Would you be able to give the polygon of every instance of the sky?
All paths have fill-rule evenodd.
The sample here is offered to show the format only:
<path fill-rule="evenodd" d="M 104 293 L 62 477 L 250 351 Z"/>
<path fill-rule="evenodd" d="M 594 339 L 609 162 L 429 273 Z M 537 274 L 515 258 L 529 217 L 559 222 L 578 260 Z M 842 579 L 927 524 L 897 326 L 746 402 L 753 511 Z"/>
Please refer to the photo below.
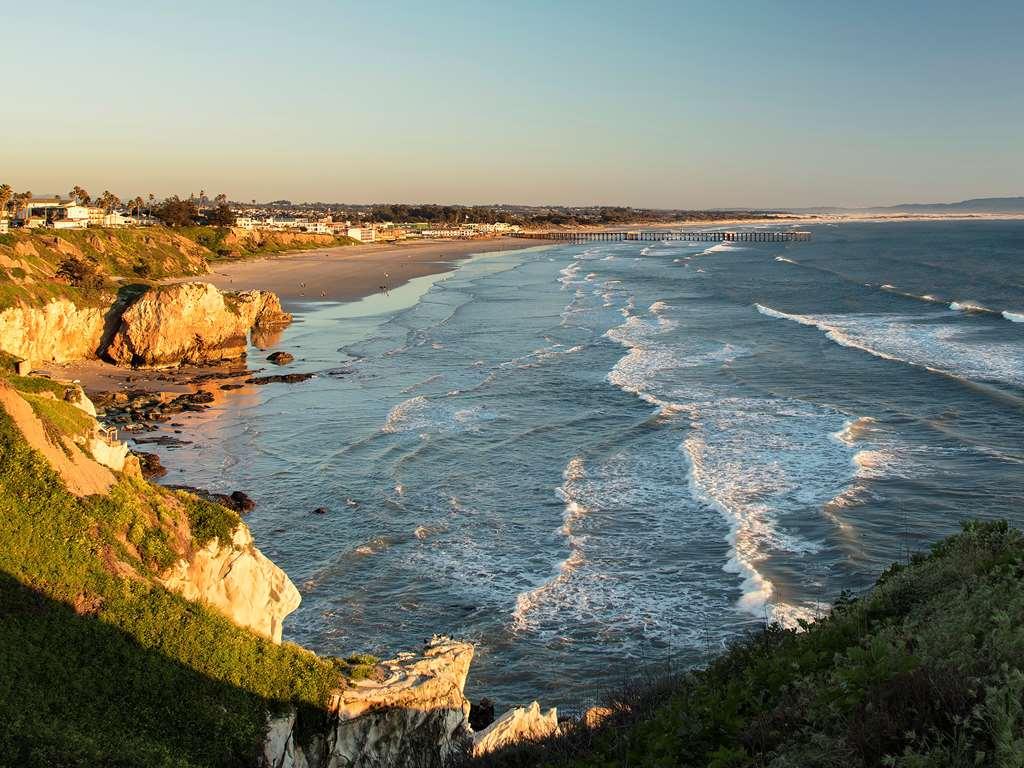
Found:
<path fill-rule="evenodd" d="M 1024 195 L 1024 2 L 788 2 L 580 1 L 290 2 L 50 0 L 6 6 L 0 37 L 9 84 L 0 100 L 0 182 L 39 193 L 109 189 L 122 197 L 223 192 L 235 200 L 561 204 L 620 204 L 641 207 L 735 207 L 858 206 Z"/>

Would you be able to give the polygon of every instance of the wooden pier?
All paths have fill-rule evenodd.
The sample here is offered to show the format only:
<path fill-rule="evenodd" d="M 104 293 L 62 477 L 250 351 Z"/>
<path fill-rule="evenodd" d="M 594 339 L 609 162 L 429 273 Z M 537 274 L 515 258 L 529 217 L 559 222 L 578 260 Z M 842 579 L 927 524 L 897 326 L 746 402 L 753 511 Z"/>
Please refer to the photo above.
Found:
<path fill-rule="evenodd" d="M 526 232 L 512 233 L 513 237 L 532 239 L 554 240 L 572 242 L 584 242 L 595 241 L 604 242 L 627 241 L 709 241 L 732 242 L 776 242 L 809 241 L 812 237 L 812 232 L 799 230 L 769 231 L 727 231 L 634 230 L 636 231 L 566 231 Z"/>

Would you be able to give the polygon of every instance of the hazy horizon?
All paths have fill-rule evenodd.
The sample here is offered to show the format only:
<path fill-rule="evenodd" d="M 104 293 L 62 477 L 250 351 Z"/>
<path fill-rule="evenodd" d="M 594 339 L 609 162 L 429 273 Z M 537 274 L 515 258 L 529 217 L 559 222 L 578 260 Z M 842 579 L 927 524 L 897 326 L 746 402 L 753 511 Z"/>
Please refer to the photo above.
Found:
<path fill-rule="evenodd" d="M 424 9 L 414 4 L 305 3 L 298 13 L 261 3 L 177 3 L 172 10 L 104 0 L 91 6 L 59 2 L 40 7 L 17 5 L 8 12 L 5 46 L 13 65 L 0 180 L 20 189 L 64 194 L 74 184 L 124 195 L 226 193 L 231 199 L 549 205 L 622 205 L 657 208 L 792 208 L 818 206 L 868 207 L 1021 195 L 1024 184 L 1024 101 L 1012 98 L 1024 60 L 1017 33 L 1024 25 L 1024 7 L 1000 1 L 967 13 L 950 3 L 861 4 L 851 9 L 792 2 L 750 9 L 739 4 L 687 8 L 659 1 L 631 5 L 523 2 L 495 8 L 451 1 Z"/>

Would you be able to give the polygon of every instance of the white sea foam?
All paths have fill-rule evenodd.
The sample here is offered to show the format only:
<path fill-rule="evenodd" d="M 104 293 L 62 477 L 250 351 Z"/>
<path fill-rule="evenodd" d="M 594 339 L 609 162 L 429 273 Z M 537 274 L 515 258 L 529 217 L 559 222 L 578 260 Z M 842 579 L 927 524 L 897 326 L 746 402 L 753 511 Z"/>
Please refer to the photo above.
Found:
<path fill-rule="evenodd" d="M 1024 354 L 1018 345 L 1007 342 L 984 342 L 975 340 L 967 329 L 958 324 L 936 323 L 934 315 L 915 316 L 862 314 L 816 315 L 791 314 L 755 303 L 756 310 L 769 317 L 788 320 L 821 330 L 829 339 L 842 346 L 857 349 L 880 358 L 972 380 L 997 381 L 1019 386 L 1024 385 Z"/>
<path fill-rule="evenodd" d="M 691 414 L 693 432 L 680 447 L 690 464 L 690 491 L 696 500 L 716 508 L 729 524 L 729 558 L 724 569 L 741 577 L 739 608 L 755 616 L 767 616 L 788 625 L 815 617 L 813 606 L 778 599 L 774 583 L 761 572 L 760 564 L 781 551 L 796 556 L 818 552 L 820 544 L 783 530 L 779 519 L 790 513 L 801 515 L 806 507 L 822 506 L 831 498 L 834 487 L 848 478 L 848 449 L 829 439 L 827 424 L 836 420 L 836 414 L 804 403 L 771 399 L 727 398 L 696 404 Z"/>
<path fill-rule="evenodd" d="M 1012 312 L 1007 310 L 1002 312 L 1002 315 L 1005 319 L 1015 323 L 1024 323 L 1024 312 Z"/>
<path fill-rule="evenodd" d="M 968 300 L 962 300 L 960 301 L 954 301 L 949 304 L 949 308 L 954 311 L 972 313 L 993 314 L 994 310 L 988 308 L 980 303 Z"/>
<path fill-rule="evenodd" d="M 580 502 L 578 485 L 587 477 L 582 457 L 576 456 L 571 459 L 563 471 L 563 485 L 555 491 L 565 503 L 562 526 L 557 531 L 565 538 L 569 551 L 568 556 L 557 565 L 554 577 L 537 587 L 518 595 L 512 615 L 513 628 L 519 631 L 530 629 L 530 614 L 540 605 L 547 595 L 554 591 L 574 573 L 585 561 L 583 546 L 586 538 L 576 533 L 576 526 L 589 513 L 589 509 Z"/>
<path fill-rule="evenodd" d="M 559 281 L 563 289 L 567 289 L 573 282 L 574 284 L 579 271 L 580 263 L 578 260 L 560 270 L 559 275 Z"/>
<path fill-rule="evenodd" d="M 494 411 L 483 406 L 461 407 L 447 399 L 433 399 L 420 395 L 403 401 L 391 409 L 381 431 L 389 434 L 415 432 L 423 434 L 455 432 L 473 429 L 488 421 L 494 420 L 498 416 Z"/>
<path fill-rule="evenodd" d="M 776 256 L 775 261 L 796 265 L 800 262 L 781 256 Z"/>

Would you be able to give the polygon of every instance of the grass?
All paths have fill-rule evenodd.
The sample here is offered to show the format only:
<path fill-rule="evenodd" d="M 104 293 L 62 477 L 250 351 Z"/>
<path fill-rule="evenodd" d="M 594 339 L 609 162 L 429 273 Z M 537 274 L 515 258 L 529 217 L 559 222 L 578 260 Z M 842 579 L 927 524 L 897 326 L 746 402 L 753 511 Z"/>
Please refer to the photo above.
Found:
<path fill-rule="evenodd" d="M 40 376 L 21 376 L 12 374 L 4 377 L 13 387 L 23 393 L 38 394 L 45 392 L 50 392 L 57 398 L 62 400 L 68 387 L 68 385 Z M 13 364 L 13 355 L 11 358 Z"/>
<path fill-rule="evenodd" d="M 21 395 L 31 406 L 36 415 L 43 423 L 48 433 L 55 438 L 57 445 L 61 444 L 59 437 L 64 434 L 73 437 L 89 435 L 93 430 L 95 423 L 93 418 L 78 408 L 62 399 L 56 400 L 45 395 L 51 392 L 44 389 L 42 394 L 35 394 L 22 391 Z"/>
<path fill-rule="evenodd" d="M 515 749 L 470 763 L 476 766 L 700 766 L 704 768 L 874 767 L 923 768 L 1011 767 L 1024 763 L 1024 536 L 1003 522 L 967 523 L 962 533 L 936 544 L 929 553 L 890 568 L 865 598 L 841 598 L 826 618 L 798 632 L 771 625 L 732 646 L 705 669 L 660 678 L 656 684 L 625 692 L 608 703 L 616 713 L 599 729 L 575 728 L 566 737 Z"/>
<path fill-rule="evenodd" d="M 289 643 L 278 645 L 235 625 L 214 610 L 172 594 L 151 577 L 183 554 L 179 531 L 185 514 L 194 539 L 186 548 L 213 538 L 226 539 L 238 517 L 218 505 L 181 495 L 123 475 L 109 494 L 80 498 L 70 494 L 45 459 L 29 447 L 7 415 L 0 408 L 0 764 L 27 766 L 240 766 L 254 764 L 268 714 L 294 705 L 303 723 L 321 723 L 328 694 L 348 677 L 367 676 L 374 660 L 358 656 L 347 660 L 322 658 Z M 60 429 L 80 426 L 68 412 L 55 416 L 51 406 L 72 407 L 24 390 L 46 391 L 46 386 L 9 377 Z"/>
<path fill-rule="evenodd" d="M 222 505 L 211 502 L 186 492 L 178 492 L 177 496 L 186 510 L 194 543 L 198 546 L 203 546 L 216 537 L 221 546 L 230 546 L 232 542 L 232 533 L 241 520 L 238 514 Z"/>

